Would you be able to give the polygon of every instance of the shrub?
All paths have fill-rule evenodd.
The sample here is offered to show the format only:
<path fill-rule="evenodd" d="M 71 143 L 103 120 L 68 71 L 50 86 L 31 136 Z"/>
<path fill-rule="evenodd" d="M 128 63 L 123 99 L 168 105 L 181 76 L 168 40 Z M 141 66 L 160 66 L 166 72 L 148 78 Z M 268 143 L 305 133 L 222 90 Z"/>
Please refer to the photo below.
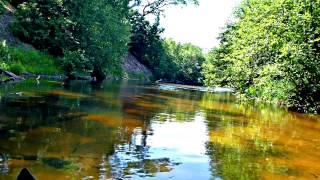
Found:
<path fill-rule="evenodd" d="M 68 51 L 62 59 L 61 64 L 63 69 L 66 74 L 66 75 L 70 76 L 76 73 L 74 72 L 76 71 L 83 72 L 87 69 L 92 69 L 90 62 L 89 64 L 89 59 L 85 57 L 85 53 L 81 51 Z"/>
<path fill-rule="evenodd" d="M 25 69 L 22 64 L 18 63 L 15 63 L 10 65 L 8 70 L 17 75 L 21 75 L 25 70 Z"/>
<path fill-rule="evenodd" d="M 0 68 L 6 70 L 10 69 L 9 68 L 8 64 L 4 62 L 0 62 Z"/>

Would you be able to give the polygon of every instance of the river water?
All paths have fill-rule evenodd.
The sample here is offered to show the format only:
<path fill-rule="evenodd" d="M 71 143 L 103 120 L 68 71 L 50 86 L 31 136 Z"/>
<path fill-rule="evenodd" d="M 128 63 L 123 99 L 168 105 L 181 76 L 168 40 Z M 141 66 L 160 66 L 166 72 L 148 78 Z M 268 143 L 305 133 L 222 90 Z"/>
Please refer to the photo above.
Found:
<path fill-rule="evenodd" d="M 26 166 L 37 179 L 171 179 L 320 179 L 320 116 L 295 113 L 274 106 L 259 104 L 245 105 L 237 103 L 232 93 L 223 93 L 203 92 L 177 88 L 173 85 L 155 86 L 137 82 L 107 82 L 98 86 L 93 86 L 87 82 L 75 81 L 70 84 L 53 81 L 38 81 L 31 79 L 16 84 L 2 85 L 0 89 L 0 179 L 15 179 L 22 168 Z"/>

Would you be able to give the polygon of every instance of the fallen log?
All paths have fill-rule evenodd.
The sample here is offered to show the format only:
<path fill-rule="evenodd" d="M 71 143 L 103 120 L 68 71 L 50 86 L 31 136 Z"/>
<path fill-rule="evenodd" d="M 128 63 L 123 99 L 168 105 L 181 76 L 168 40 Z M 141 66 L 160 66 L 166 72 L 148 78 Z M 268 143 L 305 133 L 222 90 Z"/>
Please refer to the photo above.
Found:
<path fill-rule="evenodd" d="M 22 77 L 18 76 L 17 75 L 13 73 L 0 68 L 0 74 L 2 74 L 8 77 L 10 78 L 8 79 L 15 81 L 15 80 L 19 80 L 24 79 Z"/>

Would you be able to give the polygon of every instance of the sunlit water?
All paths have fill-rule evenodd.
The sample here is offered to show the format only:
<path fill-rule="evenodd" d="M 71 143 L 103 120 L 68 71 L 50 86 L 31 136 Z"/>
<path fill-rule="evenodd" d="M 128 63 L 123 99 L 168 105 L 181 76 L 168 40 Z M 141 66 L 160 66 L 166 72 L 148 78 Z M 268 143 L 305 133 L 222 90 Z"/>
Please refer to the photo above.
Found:
<path fill-rule="evenodd" d="M 289 112 L 279 108 L 265 105 L 241 105 L 235 102 L 233 95 L 229 93 L 207 93 L 198 91 L 180 90 L 173 86 L 157 86 L 131 82 L 107 82 L 100 86 L 93 86 L 86 82 L 73 82 L 69 85 L 53 81 L 42 81 L 38 83 L 32 79 L 20 83 L 8 85 L 1 87 L 0 118 L 0 179 L 15 179 L 22 168 L 27 167 L 37 179 L 167 179 L 297 179 L 320 179 L 320 117 Z"/>

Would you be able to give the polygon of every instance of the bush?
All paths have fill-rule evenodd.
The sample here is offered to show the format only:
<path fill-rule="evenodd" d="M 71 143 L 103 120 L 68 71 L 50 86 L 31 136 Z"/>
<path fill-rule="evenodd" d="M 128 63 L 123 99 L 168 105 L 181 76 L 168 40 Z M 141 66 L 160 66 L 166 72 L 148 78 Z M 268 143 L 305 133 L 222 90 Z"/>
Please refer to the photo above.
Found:
<path fill-rule="evenodd" d="M 8 64 L 4 62 L 0 62 L 0 68 L 6 70 L 8 70 L 9 69 L 9 65 Z"/>
<path fill-rule="evenodd" d="M 25 68 L 19 63 L 14 63 L 16 64 L 12 64 L 10 65 L 8 70 L 17 75 L 21 75 L 25 70 Z"/>
<path fill-rule="evenodd" d="M 81 72 L 85 72 L 86 69 L 92 69 L 91 65 L 88 58 L 86 58 L 84 52 L 78 51 L 73 52 L 69 51 L 70 52 L 66 52 L 65 56 L 62 59 L 61 64 L 63 69 L 67 76 L 74 76 L 72 75 L 76 73 L 76 71 Z"/>

